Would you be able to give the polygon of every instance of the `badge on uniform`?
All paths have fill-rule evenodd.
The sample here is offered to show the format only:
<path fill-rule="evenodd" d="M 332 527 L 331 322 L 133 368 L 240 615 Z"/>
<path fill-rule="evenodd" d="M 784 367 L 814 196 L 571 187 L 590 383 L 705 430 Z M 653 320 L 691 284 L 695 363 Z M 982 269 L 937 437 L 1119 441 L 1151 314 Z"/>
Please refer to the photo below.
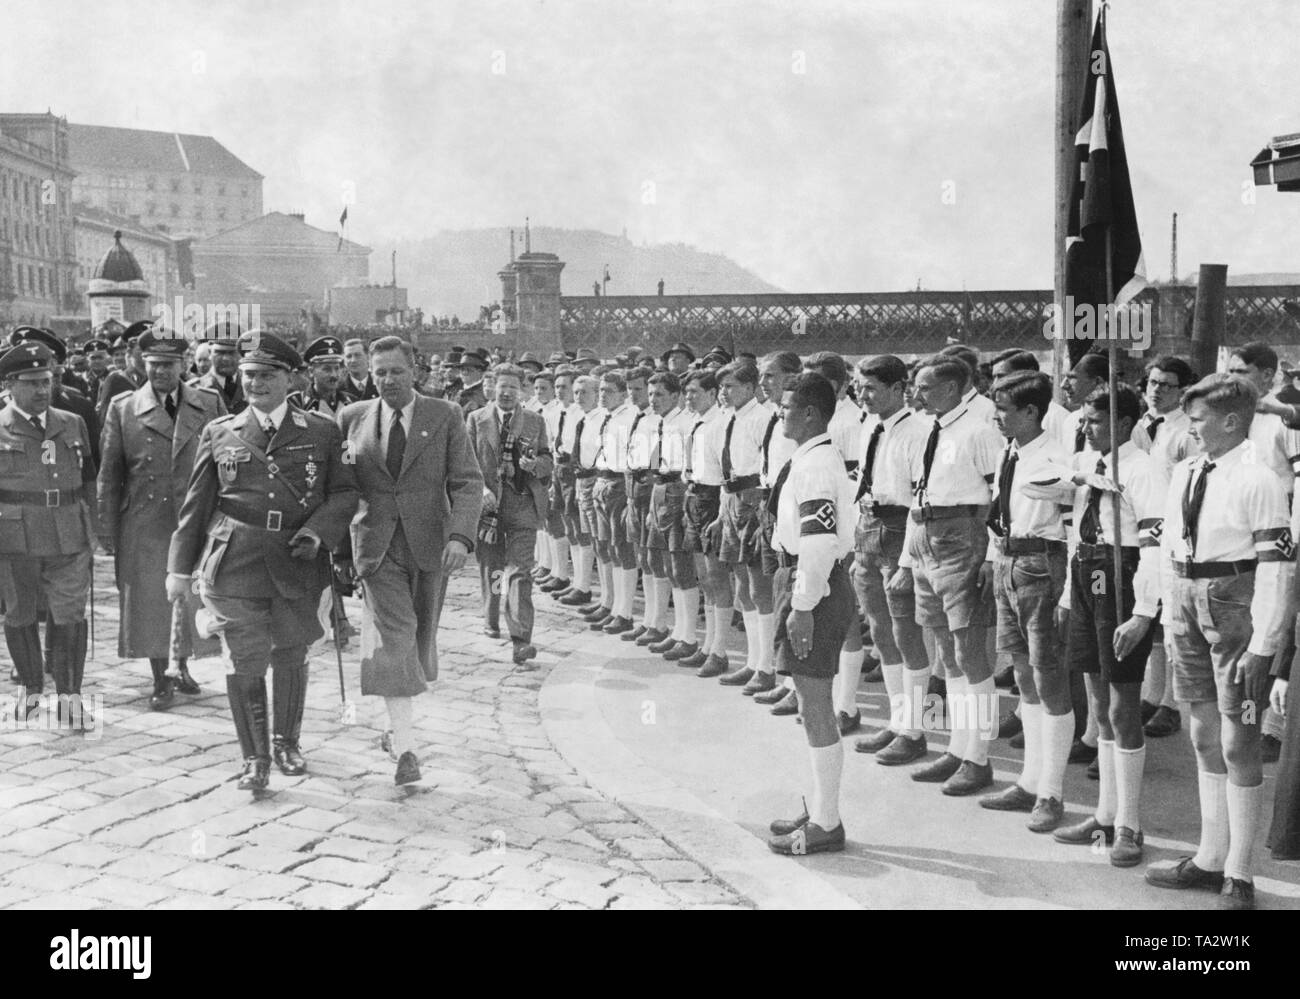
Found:
<path fill-rule="evenodd" d="M 291 414 L 293 422 L 298 428 L 305 429 L 307 425 L 306 417 L 300 412 L 295 411 Z"/>
<path fill-rule="evenodd" d="M 251 461 L 251 453 L 246 447 L 230 446 L 221 450 L 216 458 L 222 481 L 228 484 L 235 482 L 237 474 L 237 468 L 239 464 Z"/>

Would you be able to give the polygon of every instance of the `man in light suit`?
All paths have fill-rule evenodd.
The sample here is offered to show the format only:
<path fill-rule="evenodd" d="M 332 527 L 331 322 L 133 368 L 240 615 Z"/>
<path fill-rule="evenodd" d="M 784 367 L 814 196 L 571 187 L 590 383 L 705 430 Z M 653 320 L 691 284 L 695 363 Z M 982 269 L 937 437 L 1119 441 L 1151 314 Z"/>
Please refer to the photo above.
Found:
<path fill-rule="evenodd" d="M 369 367 L 380 398 L 351 404 L 340 413 L 339 423 L 344 435 L 345 459 L 353 464 L 361 499 L 351 526 L 352 556 L 364 599 L 361 660 L 363 694 L 384 696 L 392 727 L 384 742 L 398 763 L 394 780 L 399 786 L 421 778 L 414 746 L 411 699 L 437 677 L 436 636 L 446 576 L 462 567 L 471 548 L 482 505 L 483 479 L 466 434 L 461 408 L 414 392 L 415 363 L 411 345 L 390 335 L 371 343 Z"/>
<path fill-rule="evenodd" d="M 213 420 L 227 414 L 224 402 L 216 391 L 181 385 L 186 341 L 172 332 L 149 329 L 139 339 L 149 384 L 113 399 L 106 414 L 103 460 L 99 470 L 98 489 L 100 542 L 105 551 L 114 554 L 121 620 L 117 653 L 122 659 L 149 658 L 155 684 L 149 706 L 159 711 L 173 702 L 175 690 L 194 696 L 201 690 L 188 672 L 187 661 L 191 655 L 217 655 L 220 645 L 213 639 L 194 641 L 193 615 L 199 604 L 196 598 L 186 597 L 187 626 L 179 637 L 177 675 L 166 674 L 173 638 L 165 591 L 168 551 L 194 465 L 200 431 Z"/>
<path fill-rule="evenodd" d="M 532 640 L 534 616 L 531 575 L 537 532 L 546 522 L 548 503 L 547 486 L 553 467 L 544 418 L 521 405 L 524 371 L 513 363 L 495 366 L 495 401 L 467 415 L 467 433 L 484 478 L 483 501 L 485 509 L 496 514 L 495 540 L 482 542 L 479 558 L 485 611 L 494 593 L 504 593 L 505 614 L 513 645 L 513 662 L 522 666 L 537 655 Z"/>

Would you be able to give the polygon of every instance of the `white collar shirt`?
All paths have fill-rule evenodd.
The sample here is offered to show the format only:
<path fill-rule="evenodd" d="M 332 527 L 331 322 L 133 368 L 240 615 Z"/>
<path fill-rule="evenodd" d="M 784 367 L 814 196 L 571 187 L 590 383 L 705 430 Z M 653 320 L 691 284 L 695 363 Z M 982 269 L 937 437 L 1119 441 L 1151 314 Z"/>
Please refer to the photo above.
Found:
<path fill-rule="evenodd" d="M 859 464 L 863 450 L 863 429 L 870 416 L 846 396 L 838 400 L 834 414 L 828 424 L 828 432 L 833 442 L 845 458 L 845 468 L 855 480 L 858 478 Z"/>
<path fill-rule="evenodd" d="M 602 428 L 596 467 L 604 471 L 619 472 L 626 472 L 628 468 L 628 450 L 631 428 L 640 411 L 627 400 L 607 414 L 608 419 L 602 418 Z"/>
<path fill-rule="evenodd" d="M 597 467 L 597 459 L 601 446 L 601 428 L 607 412 L 603 407 L 597 406 L 581 416 L 582 427 L 578 457 L 578 464 L 584 469 L 592 469 Z"/>
<path fill-rule="evenodd" d="M 265 428 L 268 419 L 272 422 L 277 430 L 282 426 L 288 411 L 288 404 L 286 400 L 268 414 L 250 405 L 248 410 L 255 422 L 261 427 Z"/>
<path fill-rule="evenodd" d="M 760 474 L 762 460 L 762 443 L 770 413 L 756 398 L 752 398 L 738 410 L 731 411 L 724 421 L 722 438 L 723 448 L 727 447 L 728 429 L 730 429 L 729 442 L 730 472 L 733 479 Z"/>
<path fill-rule="evenodd" d="M 695 414 L 683 407 L 678 407 L 660 419 L 656 427 L 655 449 L 657 462 L 652 466 L 657 471 L 663 473 L 684 472 L 686 461 L 686 449 L 688 440 L 695 421 Z M 663 435 L 658 434 L 661 426 Z"/>
<path fill-rule="evenodd" d="M 654 452 L 660 418 L 648 405 L 645 409 L 638 411 L 629 430 L 629 439 L 627 449 L 627 469 L 631 471 L 641 471 L 651 469 L 656 457 Z"/>
<path fill-rule="evenodd" d="M 992 503 L 997 503 L 1005 464 L 1003 458 L 1013 452 L 1017 457 L 1010 493 L 1010 538 L 1037 538 L 1066 542 L 1066 531 L 1058 504 L 1058 493 L 1045 493 L 1044 486 L 1062 487 L 1069 482 L 1068 477 L 1061 481 L 1071 462 L 1056 440 L 1046 430 L 1037 437 L 1021 447 L 1011 440 L 1000 457 L 992 491 Z M 991 540 L 990 559 L 995 555 L 996 545 Z"/>
<path fill-rule="evenodd" d="M 703 414 L 691 414 L 695 417 L 688 440 L 688 479 L 700 485 L 721 486 L 723 481 L 721 459 L 723 438 L 727 417 L 721 407 L 715 405 Z"/>
<path fill-rule="evenodd" d="M 884 428 L 873 461 L 870 491 L 862 495 L 861 502 L 867 508 L 874 504 L 908 507 L 911 503 L 912 485 L 910 470 L 914 450 L 918 455 L 923 451 L 932 421 L 925 414 L 903 407 L 883 421 Z M 870 416 L 863 429 L 860 480 L 866 476 L 866 455 L 874 429 L 882 423 L 879 417 Z"/>
<path fill-rule="evenodd" d="M 783 433 L 782 422 L 777 405 L 770 403 L 765 404 L 768 413 L 763 433 L 764 444 L 760 468 L 760 483 L 765 488 L 771 489 L 783 465 L 795 452 L 797 445 Z"/>
<path fill-rule="evenodd" d="M 799 564 L 791 584 L 792 608 L 802 611 L 812 610 L 829 592 L 829 576 L 834 564 L 844 558 L 853 548 L 856 520 L 853 497 L 855 487 L 844 467 L 843 457 L 828 434 L 821 434 L 800 445 L 789 460 L 789 471 L 784 477 L 777 500 L 776 521 L 773 537 L 773 549 L 799 558 Z"/>
<path fill-rule="evenodd" d="M 961 405 L 938 419 L 941 430 L 928 478 L 924 483 L 924 452 L 935 421 L 932 415 L 924 414 L 925 437 L 919 449 L 912 455 L 912 478 L 916 484 L 913 504 L 917 509 L 929 506 L 986 505 L 990 500 L 990 487 L 1003 446 L 1003 437 L 970 408 Z"/>
<path fill-rule="evenodd" d="M 381 452 L 386 455 L 394 417 L 397 411 L 385 401 L 381 400 L 380 406 L 381 418 L 381 437 L 380 442 Z M 415 403 L 414 395 L 408 404 L 401 409 L 401 416 L 403 429 L 409 439 Z"/>

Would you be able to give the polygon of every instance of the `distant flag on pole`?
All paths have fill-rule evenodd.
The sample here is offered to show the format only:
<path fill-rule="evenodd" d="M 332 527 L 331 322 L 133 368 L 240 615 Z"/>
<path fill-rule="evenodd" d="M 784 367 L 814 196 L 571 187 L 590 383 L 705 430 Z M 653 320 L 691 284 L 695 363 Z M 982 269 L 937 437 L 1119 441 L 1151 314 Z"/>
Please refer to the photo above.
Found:
<path fill-rule="evenodd" d="M 1123 137 L 1112 64 L 1105 36 L 1105 9 L 1104 5 L 1095 24 L 1076 146 L 1079 168 L 1072 191 L 1066 249 L 1066 295 L 1075 305 L 1123 306 L 1147 286 L 1141 243 Z M 1087 339 L 1070 338 L 1067 342 L 1071 366 L 1092 346 Z M 1106 272 L 1106 233 L 1109 225 L 1111 237 L 1111 266 L 1115 302 L 1108 302 Z M 1067 327 L 1073 324 L 1072 308 L 1062 318 Z"/>
<path fill-rule="evenodd" d="M 340 234 L 336 252 L 341 252 L 343 241 L 343 231 L 346 225 L 348 214 L 348 208 L 345 206 L 339 218 Z"/>

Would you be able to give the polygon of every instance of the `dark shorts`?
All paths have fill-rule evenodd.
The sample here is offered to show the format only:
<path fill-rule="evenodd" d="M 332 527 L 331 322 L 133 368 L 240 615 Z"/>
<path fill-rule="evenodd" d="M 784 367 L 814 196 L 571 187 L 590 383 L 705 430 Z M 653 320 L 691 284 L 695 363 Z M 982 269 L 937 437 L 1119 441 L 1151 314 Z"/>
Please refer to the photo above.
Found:
<path fill-rule="evenodd" d="M 760 505 L 759 515 L 760 519 L 760 559 L 761 573 L 770 578 L 774 578 L 779 568 L 779 563 L 772 542 L 775 526 L 775 517 L 767 510 L 767 499 L 768 491 L 764 489 L 764 498 Z"/>
<path fill-rule="evenodd" d="M 985 605 L 978 582 L 980 569 L 986 558 L 988 542 L 987 529 L 982 516 L 936 520 L 914 525 L 910 552 L 916 564 L 913 571 L 916 606 L 916 622 L 925 627 L 945 627 L 952 631 L 970 627 L 985 627 L 991 616 L 991 608 Z"/>
<path fill-rule="evenodd" d="M 814 625 L 812 649 L 807 657 L 801 660 L 795 656 L 789 644 L 785 621 L 791 610 L 791 590 L 796 568 L 779 568 L 774 580 L 774 606 L 776 622 L 775 641 L 777 672 L 783 675 L 795 675 L 826 679 L 834 677 L 838 670 L 840 652 L 848 625 L 855 615 L 854 598 L 848 575 L 849 558 L 835 563 L 828 578 L 830 591 L 812 611 Z"/>
<path fill-rule="evenodd" d="M 648 537 L 648 523 L 654 484 L 648 477 L 644 482 L 632 481 L 627 488 L 627 521 L 628 541 L 639 547 L 647 547 Z"/>
<path fill-rule="evenodd" d="M 1118 625 L 1113 594 L 1113 569 L 1111 556 L 1099 558 L 1074 559 L 1071 575 L 1071 600 L 1067 644 L 1067 660 L 1072 670 L 1101 676 L 1102 683 L 1141 683 L 1153 640 L 1151 628 L 1125 660 L 1116 661 L 1113 649 L 1113 636 Z M 1138 563 L 1138 556 L 1125 554 L 1122 563 L 1122 620 L 1131 616 L 1135 600 L 1132 582 Z"/>
<path fill-rule="evenodd" d="M 591 538 L 597 538 L 597 511 L 594 498 L 594 487 L 597 480 L 593 478 L 581 478 L 576 480 L 576 502 L 579 518 L 579 527 L 581 534 Z"/>
<path fill-rule="evenodd" d="M 1241 719 L 1244 684 L 1229 682 L 1228 675 L 1248 647 L 1253 630 L 1250 609 L 1255 587 L 1255 572 L 1198 581 L 1176 576 L 1174 583 L 1174 607 L 1164 608 L 1163 619 L 1174 648 L 1174 690 L 1177 700 L 1192 703 L 1216 701 L 1221 715 Z"/>
<path fill-rule="evenodd" d="M 647 546 L 653 549 L 675 552 L 685 551 L 685 484 L 680 481 L 654 484 L 647 519 Z"/>
<path fill-rule="evenodd" d="M 915 620 L 916 600 L 914 589 L 904 593 L 891 593 L 884 586 L 896 571 L 904 549 L 906 528 L 906 516 L 879 518 L 864 510 L 861 514 L 855 532 L 855 570 L 853 574 L 854 586 L 864 613 L 868 610 L 868 588 L 874 591 L 877 586 L 883 593 L 890 618 Z M 877 603 L 873 596 L 871 603 Z"/>
<path fill-rule="evenodd" d="M 717 550 L 706 544 L 704 537 L 704 529 L 718 518 L 720 501 L 719 497 L 720 489 L 713 487 L 688 487 L 685 495 L 684 506 L 685 515 L 684 546 L 691 552 L 717 556 Z"/>
<path fill-rule="evenodd" d="M 996 643 L 999 655 L 1009 655 L 1015 664 L 1027 663 L 1033 669 L 1045 672 L 1059 670 L 1063 665 L 1058 649 L 1055 624 L 1055 611 L 1063 591 L 1067 574 L 1067 555 L 1065 545 L 1061 543 L 1045 553 L 996 557 L 994 564 L 994 590 L 998 613 Z"/>
<path fill-rule="evenodd" d="M 730 565 L 751 565 L 756 567 L 761 564 L 761 532 L 759 516 L 761 490 L 753 487 L 734 494 L 723 491 L 720 506 L 722 525 L 719 557 L 721 561 Z"/>
<path fill-rule="evenodd" d="M 627 493 L 623 480 L 597 477 L 593 494 L 596 516 L 597 537 L 602 541 L 609 543 L 620 549 L 630 548 L 626 519 L 627 511 Z"/>

